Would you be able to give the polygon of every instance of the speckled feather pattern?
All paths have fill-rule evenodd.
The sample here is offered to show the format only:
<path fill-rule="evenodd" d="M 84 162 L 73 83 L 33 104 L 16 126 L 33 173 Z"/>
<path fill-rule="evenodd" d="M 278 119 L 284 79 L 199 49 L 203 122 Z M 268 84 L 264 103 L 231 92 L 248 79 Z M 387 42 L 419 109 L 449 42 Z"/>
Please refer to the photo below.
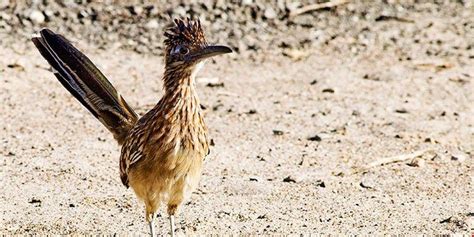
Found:
<path fill-rule="evenodd" d="M 160 153 L 159 156 L 164 157 L 175 154 L 177 149 L 197 151 L 203 158 L 208 152 L 208 148 L 207 129 L 204 123 L 199 101 L 193 84 L 192 71 L 184 69 L 181 70 L 169 71 L 164 80 L 165 90 L 165 94 L 155 107 L 143 116 L 129 133 L 122 148 L 122 153 L 120 161 L 120 170 L 123 183 L 128 186 L 128 181 L 127 174 L 130 166 L 142 159 L 147 159 L 145 154 L 156 154 Z M 177 80 L 178 75 L 180 79 Z"/>
<path fill-rule="evenodd" d="M 176 212 L 178 207 L 197 185 L 201 172 L 203 160 L 209 152 L 207 129 L 203 119 L 199 101 L 194 84 L 194 77 L 202 62 L 195 64 L 191 64 L 180 61 L 173 61 L 167 56 L 169 60 L 166 64 L 165 72 L 163 79 L 165 94 L 153 109 L 144 115 L 130 131 L 123 145 L 120 161 L 120 173 L 123 184 L 132 187 L 138 197 L 144 201 L 146 208 L 146 216 L 148 220 L 151 214 L 155 213 L 161 203 L 166 203 L 168 207 L 168 213 L 172 215 Z M 175 28 L 170 30 L 173 34 L 167 33 L 165 43 L 169 52 L 177 45 L 184 43 L 188 45 L 198 47 L 206 42 L 199 23 L 185 22 L 178 20 Z"/>

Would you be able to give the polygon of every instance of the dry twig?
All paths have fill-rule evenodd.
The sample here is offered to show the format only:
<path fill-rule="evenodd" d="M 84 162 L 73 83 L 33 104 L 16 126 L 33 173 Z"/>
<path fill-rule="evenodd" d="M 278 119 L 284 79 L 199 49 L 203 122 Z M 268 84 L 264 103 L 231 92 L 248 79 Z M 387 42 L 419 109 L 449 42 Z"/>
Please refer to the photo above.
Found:
<path fill-rule="evenodd" d="M 344 4 L 348 3 L 350 1 L 348 0 L 334 0 L 329 2 L 321 3 L 311 4 L 291 11 L 289 16 L 292 17 L 311 11 L 312 11 L 325 8 L 329 8 Z"/>
<path fill-rule="evenodd" d="M 412 153 L 399 155 L 396 156 L 388 157 L 373 161 L 355 171 L 355 173 L 362 172 L 374 167 L 379 166 L 386 164 L 392 163 L 399 162 L 416 158 L 421 156 L 427 152 L 432 150 L 428 149 L 425 149 L 423 150 L 419 150 Z"/>

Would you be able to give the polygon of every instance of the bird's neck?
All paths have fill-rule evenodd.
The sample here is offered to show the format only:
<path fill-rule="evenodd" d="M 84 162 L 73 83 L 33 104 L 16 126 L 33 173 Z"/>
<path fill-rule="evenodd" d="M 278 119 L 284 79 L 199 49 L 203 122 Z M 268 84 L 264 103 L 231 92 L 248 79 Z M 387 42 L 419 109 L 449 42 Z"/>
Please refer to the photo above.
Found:
<path fill-rule="evenodd" d="M 184 69 L 180 70 L 166 69 L 163 80 L 163 85 L 165 93 L 165 97 L 183 96 L 186 91 L 194 92 L 194 79 L 191 70 Z"/>
<path fill-rule="evenodd" d="M 162 105 L 167 112 L 168 113 L 175 114 L 182 117 L 189 113 L 195 114 L 199 113 L 200 109 L 199 101 L 195 87 L 195 75 L 202 65 L 199 64 L 189 68 L 171 67 L 167 67 L 163 79 L 163 84 L 165 93 L 162 99 Z"/>

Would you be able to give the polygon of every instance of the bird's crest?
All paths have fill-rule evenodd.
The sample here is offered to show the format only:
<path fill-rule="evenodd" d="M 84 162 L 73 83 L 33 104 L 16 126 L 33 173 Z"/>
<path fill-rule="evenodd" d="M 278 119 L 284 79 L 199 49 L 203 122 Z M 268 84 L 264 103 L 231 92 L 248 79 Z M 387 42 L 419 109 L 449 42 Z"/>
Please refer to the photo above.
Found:
<path fill-rule="evenodd" d="M 201 25 L 200 20 L 192 20 L 189 18 L 184 19 L 186 20 L 178 19 L 174 20 L 175 25 L 167 29 L 164 34 L 166 38 L 164 42 L 167 48 L 170 49 L 178 45 L 184 44 L 191 46 L 193 45 L 198 46 L 207 45 L 205 38 Z"/>

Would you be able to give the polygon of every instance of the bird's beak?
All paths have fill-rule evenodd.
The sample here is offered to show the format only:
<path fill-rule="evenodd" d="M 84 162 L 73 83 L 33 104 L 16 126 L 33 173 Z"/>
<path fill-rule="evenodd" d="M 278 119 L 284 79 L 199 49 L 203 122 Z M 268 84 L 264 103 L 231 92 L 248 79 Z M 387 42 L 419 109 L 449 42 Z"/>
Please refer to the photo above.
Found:
<path fill-rule="evenodd" d="M 229 47 L 225 46 L 221 46 L 217 45 L 218 46 L 207 46 L 198 51 L 191 55 L 190 54 L 188 60 L 201 60 L 215 56 L 223 54 L 232 53 L 232 51 Z"/>

